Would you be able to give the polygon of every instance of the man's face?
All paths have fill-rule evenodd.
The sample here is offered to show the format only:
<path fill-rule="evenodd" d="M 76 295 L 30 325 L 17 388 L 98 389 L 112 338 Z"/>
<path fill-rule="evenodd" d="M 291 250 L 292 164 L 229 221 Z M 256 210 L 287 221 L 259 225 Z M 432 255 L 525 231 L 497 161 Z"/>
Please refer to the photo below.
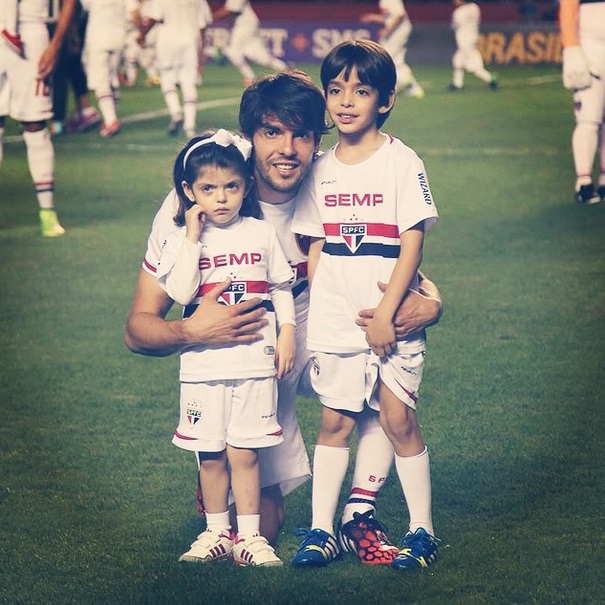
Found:
<path fill-rule="evenodd" d="M 263 123 L 254 133 L 252 141 L 254 152 L 254 170 L 259 198 L 263 201 L 269 203 L 281 203 L 289 200 L 296 194 L 300 185 L 311 169 L 315 152 L 318 146 L 311 131 L 293 131 L 287 127 L 278 119 L 268 116 Z"/>

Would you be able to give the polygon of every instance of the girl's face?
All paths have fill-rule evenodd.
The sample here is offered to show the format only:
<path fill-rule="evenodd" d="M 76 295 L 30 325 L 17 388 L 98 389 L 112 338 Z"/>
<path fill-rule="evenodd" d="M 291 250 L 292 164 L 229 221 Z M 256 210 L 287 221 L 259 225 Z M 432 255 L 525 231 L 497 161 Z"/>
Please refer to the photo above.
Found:
<path fill-rule="evenodd" d="M 330 81 L 326 89 L 326 97 L 327 109 L 333 122 L 341 135 L 348 136 L 354 136 L 361 135 L 370 130 L 376 128 L 378 114 L 387 112 L 392 105 L 392 101 L 386 106 L 380 106 L 378 90 L 368 85 L 361 83 L 358 76 L 357 69 L 353 67 L 347 80 L 345 80 L 344 71 Z"/>
<path fill-rule="evenodd" d="M 182 186 L 187 197 L 202 208 L 207 219 L 210 223 L 220 226 L 229 225 L 237 219 L 245 196 L 249 188 L 249 184 L 240 173 L 231 168 L 222 168 L 215 165 L 206 165 L 201 168 L 196 179 L 190 186 L 183 180 Z"/>

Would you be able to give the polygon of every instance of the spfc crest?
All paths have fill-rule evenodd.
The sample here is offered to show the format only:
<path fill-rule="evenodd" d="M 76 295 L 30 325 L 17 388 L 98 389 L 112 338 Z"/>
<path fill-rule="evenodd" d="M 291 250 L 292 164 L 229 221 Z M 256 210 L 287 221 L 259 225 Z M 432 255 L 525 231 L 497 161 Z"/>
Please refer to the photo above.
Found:
<path fill-rule="evenodd" d="M 343 239 L 345 243 L 352 253 L 355 253 L 363 241 L 363 240 L 367 234 L 367 224 L 340 224 L 340 235 Z"/>
<path fill-rule="evenodd" d="M 247 292 L 247 286 L 246 282 L 232 282 L 226 290 L 220 296 L 218 300 L 223 303 L 227 305 L 232 305 L 238 303 L 244 297 Z"/>
<path fill-rule="evenodd" d="M 187 418 L 190 425 L 194 425 L 200 420 L 202 416 L 202 412 L 199 410 L 195 408 L 187 408 L 186 413 Z"/>

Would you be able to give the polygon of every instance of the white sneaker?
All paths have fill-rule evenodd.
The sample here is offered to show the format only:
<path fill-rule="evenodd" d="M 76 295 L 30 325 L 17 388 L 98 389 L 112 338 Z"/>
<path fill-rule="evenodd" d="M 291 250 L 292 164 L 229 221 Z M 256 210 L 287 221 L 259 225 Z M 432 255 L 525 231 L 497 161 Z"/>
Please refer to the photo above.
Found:
<path fill-rule="evenodd" d="M 213 561 L 220 561 L 230 558 L 234 543 L 232 537 L 229 532 L 218 532 L 208 529 L 197 536 L 197 538 L 191 545 L 191 549 L 179 557 L 179 562 L 188 562 L 205 563 Z"/>
<path fill-rule="evenodd" d="M 244 539 L 239 539 L 236 537 L 232 552 L 234 563 L 240 566 L 282 566 L 283 562 L 277 557 L 274 550 L 263 536 L 259 535 L 255 535 Z"/>

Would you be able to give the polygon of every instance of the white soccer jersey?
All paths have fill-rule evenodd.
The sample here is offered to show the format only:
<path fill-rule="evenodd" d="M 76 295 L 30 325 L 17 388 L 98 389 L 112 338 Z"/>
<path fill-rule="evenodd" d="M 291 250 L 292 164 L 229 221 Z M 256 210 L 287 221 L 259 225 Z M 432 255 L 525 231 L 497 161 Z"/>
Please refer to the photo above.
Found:
<path fill-rule="evenodd" d="M 401 16 L 406 14 L 404 3 L 400 0 L 379 0 L 379 8 L 380 12 L 386 16 L 385 26 L 390 27 L 393 21 Z M 401 28 L 401 25 L 397 26 Z"/>
<path fill-rule="evenodd" d="M 136 0 L 81 0 L 83 8 L 88 11 L 88 20 L 86 30 L 86 47 L 88 52 L 102 50 L 121 50 L 125 47 L 129 16 L 136 7 Z"/>
<path fill-rule="evenodd" d="M 452 16 L 451 26 L 454 31 L 457 44 L 459 48 L 474 47 L 478 41 L 481 16 L 480 8 L 477 4 L 470 2 L 462 5 L 458 7 L 453 11 Z"/>
<path fill-rule="evenodd" d="M 165 44 L 171 41 L 175 45 L 184 42 L 194 41 L 198 45 L 200 36 L 200 30 L 205 28 L 210 23 L 212 18 L 208 14 L 209 7 L 205 0 L 153 0 L 147 12 L 148 16 L 161 23 L 159 44 Z"/>
<path fill-rule="evenodd" d="M 369 349 L 364 333 L 355 323 L 359 309 L 376 308 L 382 297 L 377 281 L 388 283 L 400 251 L 400 234 L 422 222 L 427 230 L 439 217 L 431 195 L 423 163 L 416 153 L 399 140 L 387 135 L 383 144 L 372 156 L 363 162 L 352 165 L 343 164 L 335 157 L 336 146 L 318 160 L 301 193 L 292 224 L 293 232 L 326 239 L 315 274 L 311 294 L 308 331 L 308 348 L 313 351 L 337 353 L 361 352 Z M 406 342 L 408 351 L 420 351 L 423 346 L 423 338 Z"/>
<path fill-rule="evenodd" d="M 184 316 L 193 313 L 202 296 L 225 279 L 231 278 L 232 282 L 227 291 L 222 294 L 219 300 L 226 304 L 234 304 L 258 296 L 268 310 L 266 317 L 270 322 L 262 331 L 263 339 L 258 342 L 230 347 L 190 347 L 181 353 L 180 381 L 187 382 L 275 376 L 274 358 L 276 339 L 276 328 L 275 313 L 271 299 L 270 292 L 276 287 L 292 281 L 293 273 L 278 242 L 275 230 L 269 223 L 249 217 L 242 217 L 238 222 L 226 227 L 219 227 L 209 224 L 205 226 L 200 239 L 202 251 L 199 262 L 201 280 L 197 296 L 185 307 Z M 168 234 L 158 262 L 156 275 L 160 281 L 173 267 L 185 236 L 185 227 L 174 229 Z"/>

